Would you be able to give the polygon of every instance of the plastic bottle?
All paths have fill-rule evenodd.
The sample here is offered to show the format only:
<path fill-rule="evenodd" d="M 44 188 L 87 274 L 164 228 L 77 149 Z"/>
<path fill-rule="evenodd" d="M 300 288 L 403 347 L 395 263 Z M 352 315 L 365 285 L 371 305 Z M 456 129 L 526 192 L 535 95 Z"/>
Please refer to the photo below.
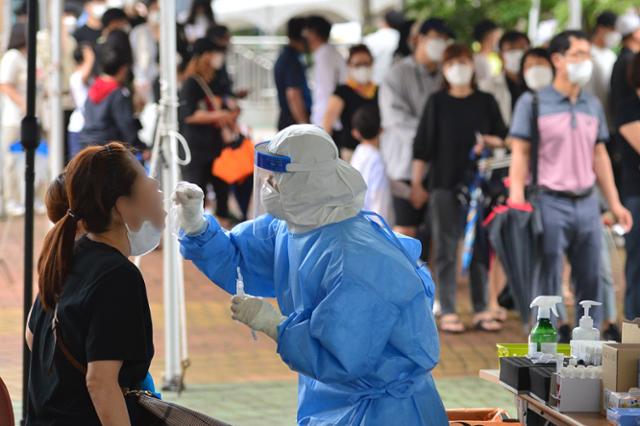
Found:
<path fill-rule="evenodd" d="M 580 305 L 584 308 L 584 313 L 579 322 L 579 326 L 573 329 L 572 334 L 572 340 L 600 340 L 600 331 L 594 327 L 594 323 L 592 318 L 589 314 L 589 309 L 593 306 L 598 306 L 602 303 L 588 300 L 580 301 Z"/>
<path fill-rule="evenodd" d="M 553 354 L 557 353 L 557 333 L 550 320 L 552 311 L 557 316 L 556 304 L 561 303 L 563 299 L 559 296 L 537 296 L 531 304 L 529 308 L 538 307 L 537 323 L 529 335 L 529 356 L 536 352 L 540 352 Z"/>

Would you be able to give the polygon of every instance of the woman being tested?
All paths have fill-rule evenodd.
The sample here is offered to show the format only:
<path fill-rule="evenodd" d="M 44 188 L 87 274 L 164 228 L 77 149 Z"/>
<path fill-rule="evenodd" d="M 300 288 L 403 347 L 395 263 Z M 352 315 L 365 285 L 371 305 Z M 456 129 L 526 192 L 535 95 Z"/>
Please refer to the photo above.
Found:
<path fill-rule="evenodd" d="M 431 374 L 439 359 L 439 341 L 432 310 L 434 284 L 426 268 L 418 263 L 421 247 L 417 240 L 394 234 L 379 216 L 362 211 L 366 186 L 360 174 L 340 158 L 335 143 L 323 130 L 311 125 L 295 125 L 282 130 L 271 141 L 257 145 L 254 201 L 267 212 L 226 232 L 211 215 L 203 216 L 203 193 L 197 185 L 179 183 L 173 198 L 179 209 L 182 253 L 215 283 L 231 294 L 236 294 L 237 268 L 241 271 L 247 294 L 277 298 L 279 311 L 266 301 L 252 296 L 235 296 L 232 305 L 233 317 L 255 330 L 263 332 L 278 343 L 278 353 L 288 366 L 299 373 L 298 423 L 302 425 L 441 425 L 449 422 Z"/>
<path fill-rule="evenodd" d="M 55 182 L 56 189 L 49 192 L 50 213 L 57 221 L 46 237 L 38 264 L 39 280 L 39 295 L 32 308 L 26 338 L 31 351 L 31 365 L 27 425 L 124 425 L 155 424 L 135 401 L 123 396 L 123 388 L 153 390 L 148 383 L 148 371 L 154 352 L 151 317 L 144 280 L 138 270 L 128 257 L 144 255 L 158 246 L 164 225 L 163 198 L 156 181 L 148 177 L 140 164 L 128 149 L 116 142 L 104 146 L 87 148 L 79 153 L 66 168 L 64 177 Z M 67 202 L 67 212 L 60 218 L 60 205 Z M 63 180 L 65 194 L 59 191 Z"/>

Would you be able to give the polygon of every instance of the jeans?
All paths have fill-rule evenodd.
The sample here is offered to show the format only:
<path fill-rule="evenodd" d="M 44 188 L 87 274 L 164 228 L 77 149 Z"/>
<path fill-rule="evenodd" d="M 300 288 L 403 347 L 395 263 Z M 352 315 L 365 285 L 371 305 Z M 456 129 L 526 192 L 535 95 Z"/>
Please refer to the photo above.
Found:
<path fill-rule="evenodd" d="M 630 210 L 632 214 L 634 224 L 630 232 L 626 234 L 625 238 L 626 258 L 625 272 L 626 282 L 626 287 L 624 303 L 624 314 L 626 319 L 632 320 L 640 316 L 640 195 L 626 196 L 623 201 L 626 208 Z"/>
<path fill-rule="evenodd" d="M 462 214 L 459 202 L 454 191 L 438 189 L 431 191 L 429 205 L 435 254 L 435 280 L 441 305 L 442 315 L 456 313 L 456 296 L 457 284 L 456 280 L 457 250 L 458 244 L 463 232 Z M 483 312 L 487 306 L 487 265 L 480 260 L 480 256 L 474 256 L 470 266 L 470 285 L 472 306 L 475 313 Z"/>
<path fill-rule="evenodd" d="M 539 196 L 539 207 L 542 215 L 543 229 L 542 243 L 543 251 L 541 274 L 539 284 L 532 298 L 538 295 L 562 295 L 562 274 L 564 266 L 564 256 L 566 252 L 570 264 L 575 285 L 576 313 L 576 324 L 582 315 L 578 302 L 584 300 L 602 301 L 603 290 L 600 280 L 600 269 L 602 234 L 602 229 L 597 198 L 595 194 L 579 199 L 575 199 L 544 193 Z M 593 318 L 596 328 L 601 324 L 603 308 L 598 306 L 591 309 L 590 314 Z M 562 314 L 564 310 L 560 310 L 561 318 L 567 316 Z"/>

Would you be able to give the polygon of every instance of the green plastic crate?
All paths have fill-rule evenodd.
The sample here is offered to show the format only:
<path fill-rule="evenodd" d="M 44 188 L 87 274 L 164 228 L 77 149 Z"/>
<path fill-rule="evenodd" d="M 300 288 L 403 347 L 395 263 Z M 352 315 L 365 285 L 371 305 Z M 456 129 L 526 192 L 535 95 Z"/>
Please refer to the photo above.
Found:
<path fill-rule="evenodd" d="M 512 356 L 510 357 L 519 356 L 526 356 L 528 353 L 528 343 L 500 343 L 496 345 L 498 358 Z M 566 356 L 570 356 L 570 344 L 558 344 L 557 346 L 558 352 L 563 354 Z"/>

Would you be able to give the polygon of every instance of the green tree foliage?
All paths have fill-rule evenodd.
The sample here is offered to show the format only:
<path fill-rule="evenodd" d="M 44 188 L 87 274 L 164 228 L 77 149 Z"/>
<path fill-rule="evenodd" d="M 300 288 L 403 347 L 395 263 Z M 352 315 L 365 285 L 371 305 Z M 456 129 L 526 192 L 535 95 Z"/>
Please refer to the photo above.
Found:
<path fill-rule="evenodd" d="M 421 20 L 431 16 L 437 16 L 446 19 L 456 32 L 459 39 L 471 42 L 473 26 L 482 19 L 488 18 L 493 20 L 504 28 L 521 30 L 526 32 L 528 15 L 531 5 L 531 0 L 407 0 L 408 16 Z M 618 13 L 622 13 L 636 3 L 632 0 L 582 0 L 583 18 L 583 28 L 588 31 L 592 29 L 598 14 L 605 10 L 611 10 Z M 541 20 L 555 17 L 563 28 L 568 19 L 568 0 L 541 0 Z"/>

